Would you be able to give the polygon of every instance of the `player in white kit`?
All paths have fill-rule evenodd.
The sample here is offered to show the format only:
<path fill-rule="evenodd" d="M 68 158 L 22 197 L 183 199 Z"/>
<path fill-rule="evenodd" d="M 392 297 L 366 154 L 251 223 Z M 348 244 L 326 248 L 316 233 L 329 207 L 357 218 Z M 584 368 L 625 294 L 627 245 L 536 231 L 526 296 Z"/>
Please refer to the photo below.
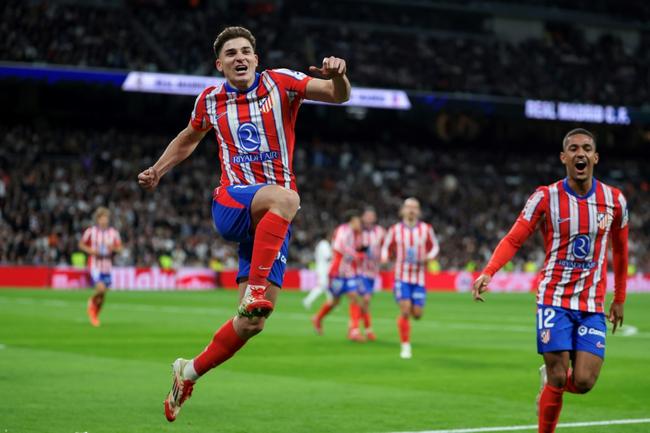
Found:
<path fill-rule="evenodd" d="M 314 252 L 315 266 L 315 271 L 317 275 L 317 284 L 303 300 L 303 304 L 306 309 L 310 309 L 313 303 L 321 294 L 325 294 L 330 301 L 332 296 L 328 290 L 329 278 L 329 274 L 328 276 L 332 258 L 332 248 L 327 236 L 324 236 L 317 244 Z"/>

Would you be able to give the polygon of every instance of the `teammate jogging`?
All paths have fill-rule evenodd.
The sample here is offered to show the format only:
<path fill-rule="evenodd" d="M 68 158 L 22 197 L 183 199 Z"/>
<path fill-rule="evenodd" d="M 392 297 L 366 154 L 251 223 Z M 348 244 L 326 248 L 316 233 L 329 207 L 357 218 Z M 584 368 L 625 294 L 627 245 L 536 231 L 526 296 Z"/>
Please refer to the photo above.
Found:
<path fill-rule="evenodd" d="M 95 225 L 86 229 L 79 242 L 78 247 L 89 256 L 88 261 L 91 283 L 94 288 L 94 294 L 88 299 L 87 312 L 91 324 L 96 327 L 100 326 L 99 314 L 104 303 L 107 289 L 111 286 L 112 281 L 111 277 L 112 259 L 114 253 L 118 253 L 123 249 L 119 233 L 115 228 L 109 226 L 110 216 L 110 210 L 104 207 L 99 207 L 94 214 Z"/>
<path fill-rule="evenodd" d="M 209 130 L 214 129 L 218 143 L 221 169 L 221 183 L 213 192 L 212 214 L 216 228 L 225 239 L 239 243 L 239 270 L 237 280 L 239 284 L 240 302 L 236 317 L 226 322 L 216 333 L 204 351 L 191 360 L 177 359 L 173 364 L 173 385 L 164 405 L 167 419 L 173 422 L 184 402 L 191 394 L 194 383 L 198 378 L 234 355 L 248 340 L 263 329 L 265 319 L 272 311 L 283 280 L 290 236 L 290 224 L 300 206 L 292 163 L 295 139 L 294 128 L 299 107 L 304 99 L 335 103 L 347 102 L 350 94 L 350 84 L 346 76 L 346 62 L 338 57 L 325 57 L 320 68 L 312 66 L 309 70 L 325 79 L 312 78 L 302 73 L 285 69 L 267 70 L 257 73 L 258 59 L 253 35 L 244 27 L 226 27 L 214 41 L 217 70 L 223 73 L 226 80 L 224 84 L 208 87 L 197 97 L 189 124 L 168 146 L 156 163 L 138 175 L 139 185 L 149 190 L 156 187 L 161 177 L 191 154 Z"/>
<path fill-rule="evenodd" d="M 393 257 L 395 266 L 394 296 L 399 305 L 400 312 L 397 322 L 401 345 L 400 358 L 409 359 L 413 356 L 410 341 L 410 317 L 419 320 L 422 316 L 426 299 L 425 276 L 425 269 L 428 261 L 435 259 L 439 251 L 439 244 L 431 225 L 419 220 L 421 212 L 420 203 L 416 198 L 407 198 L 404 202 L 400 211 L 402 221 L 390 227 L 385 237 L 382 248 L 381 261 L 386 264 Z"/>
<path fill-rule="evenodd" d="M 582 394 L 593 389 L 604 360 L 607 327 L 604 312 L 608 240 L 612 240 L 615 281 L 615 295 L 607 316 L 613 324 L 613 333 L 623 322 L 623 304 L 625 300 L 628 253 L 628 214 L 626 200 L 620 191 L 593 178 L 593 170 L 599 159 L 593 134 L 584 129 L 573 129 L 564 138 L 560 159 L 566 168 L 566 178 L 547 186 L 540 186 L 529 199 L 514 225 L 497 246 L 488 264 L 473 285 L 473 298 L 478 301 L 483 301 L 481 294 L 487 290 L 492 276 L 513 257 L 522 244 L 539 226 L 544 238 L 546 257 L 540 275 L 537 297 L 537 351 L 543 356 L 544 364 L 540 369 L 542 386 L 538 398 L 538 428 L 540 433 L 554 433 L 561 411 L 563 392 Z"/>

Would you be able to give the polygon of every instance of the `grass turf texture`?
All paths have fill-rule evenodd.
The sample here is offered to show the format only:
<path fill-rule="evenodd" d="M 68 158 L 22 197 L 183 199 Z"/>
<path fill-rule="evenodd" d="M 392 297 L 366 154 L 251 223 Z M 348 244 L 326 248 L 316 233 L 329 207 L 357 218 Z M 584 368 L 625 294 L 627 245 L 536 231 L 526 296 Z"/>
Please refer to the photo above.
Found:
<path fill-rule="evenodd" d="M 65 292 L 0 289 L 0 387 L 0 432 L 268 432 L 384 432 L 536 424 L 534 400 L 538 387 L 537 368 L 542 361 L 535 351 L 534 297 L 528 294 L 488 294 L 486 304 L 473 304 L 468 294 L 430 293 L 424 319 L 412 325 L 413 360 L 401 360 L 395 319 L 397 310 L 389 293 L 378 294 L 374 300 L 374 327 L 379 341 L 357 345 L 346 340 L 347 306 L 341 306 L 325 320 L 325 336 L 315 336 L 307 313 L 300 304 L 302 293 L 284 292 L 264 332 L 243 348 L 234 358 L 202 378 L 174 424 L 164 420 L 162 402 L 171 385 L 170 364 L 177 356 L 192 357 L 207 344 L 215 330 L 236 311 L 235 292 L 174 293 L 110 292 L 99 329 L 89 326 L 84 309 L 89 292 Z M 648 417 L 650 382 L 650 295 L 629 295 L 625 311 L 626 322 L 639 328 L 639 333 L 630 337 L 608 335 L 606 361 L 599 381 L 592 392 L 583 396 L 566 394 L 560 422 L 588 421 Z M 649 424 L 597 427 L 602 432 L 647 432 Z M 568 431 L 594 431 L 588 427 Z"/>

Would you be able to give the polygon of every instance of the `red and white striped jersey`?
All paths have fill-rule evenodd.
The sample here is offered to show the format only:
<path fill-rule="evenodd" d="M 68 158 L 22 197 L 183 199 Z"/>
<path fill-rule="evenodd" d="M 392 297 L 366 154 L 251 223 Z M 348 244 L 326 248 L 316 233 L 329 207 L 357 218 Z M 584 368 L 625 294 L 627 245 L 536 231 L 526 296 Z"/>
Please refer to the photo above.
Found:
<path fill-rule="evenodd" d="M 362 246 L 366 249 L 360 264 L 360 274 L 369 278 L 375 278 L 378 274 L 381 255 L 381 250 L 384 236 L 386 232 L 384 228 L 378 225 L 374 225 L 368 229 L 364 227 L 361 233 L 361 240 Z"/>
<path fill-rule="evenodd" d="M 389 228 L 384 240 L 381 255 L 384 262 L 395 256 L 395 280 L 408 283 L 424 286 L 425 282 L 425 272 L 426 262 L 435 258 L 439 251 L 439 244 L 431 225 L 420 221 L 411 227 L 403 222 L 395 224 Z"/>
<path fill-rule="evenodd" d="M 255 81 L 251 87 L 245 91 L 240 91 L 232 87 L 227 83 L 207 88 L 197 97 L 191 117 L 191 124 L 194 129 L 204 131 L 214 128 L 218 144 L 221 167 L 221 187 L 236 184 L 276 184 L 296 190 L 295 178 L 293 172 L 293 158 L 295 139 L 295 123 L 299 107 L 305 97 L 306 87 L 311 78 L 304 74 L 286 69 L 264 70 L 256 76 Z"/>
<path fill-rule="evenodd" d="M 110 273 L 112 268 L 112 249 L 121 247 L 121 239 L 118 231 L 112 227 L 106 229 L 102 229 L 97 226 L 93 226 L 86 229 L 82 236 L 82 242 L 87 246 L 98 252 L 98 256 L 90 256 L 88 260 L 88 266 L 91 271 L 98 271 L 101 273 Z"/>
<path fill-rule="evenodd" d="M 353 230 L 349 224 L 345 223 L 338 226 L 333 233 L 332 249 L 334 254 L 329 274 L 331 277 L 350 278 L 358 277 L 358 262 L 359 250 L 361 246 L 361 235 Z"/>
<path fill-rule="evenodd" d="M 627 269 L 627 232 L 628 214 L 626 201 L 621 191 L 594 179 L 591 190 L 584 196 L 576 195 L 565 179 L 547 186 L 539 187 L 529 199 L 512 229 L 499 245 L 503 245 L 500 252 L 496 250 L 484 273 L 492 275 L 511 258 L 524 241 L 532 234 L 539 223 L 544 239 L 546 258 L 541 271 L 537 299 L 538 304 L 558 306 L 563 308 L 591 312 L 603 312 L 606 285 L 607 245 L 610 234 L 614 244 L 614 262 L 616 274 L 617 295 L 623 302 L 625 294 L 625 281 Z"/>

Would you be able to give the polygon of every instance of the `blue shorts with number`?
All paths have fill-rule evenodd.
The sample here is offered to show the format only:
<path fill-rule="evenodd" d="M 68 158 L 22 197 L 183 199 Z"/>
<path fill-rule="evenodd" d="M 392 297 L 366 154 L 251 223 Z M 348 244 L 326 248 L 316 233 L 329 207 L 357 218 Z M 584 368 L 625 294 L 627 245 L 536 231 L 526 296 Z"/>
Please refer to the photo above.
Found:
<path fill-rule="evenodd" d="M 604 359 L 606 334 L 607 327 L 604 314 L 586 312 L 545 305 L 538 305 L 537 314 L 537 341 L 538 353 L 561 351 L 582 351 L 591 353 Z"/>
<path fill-rule="evenodd" d="M 107 289 L 111 286 L 112 282 L 112 278 L 110 273 L 102 273 L 98 271 L 91 271 L 90 274 L 90 278 L 92 287 L 95 287 L 98 283 L 103 282 Z"/>
<path fill-rule="evenodd" d="M 375 281 L 376 279 L 364 276 L 360 276 L 359 279 L 358 290 L 358 294 L 362 296 L 368 295 L 372 295 L 374 293 Z"/>
<path fill-rule="evenodd" d="M 329 289 L 330 293 L 336 298 L 338 298 L 343 295 L 350 292 L 357 292 L 358 288 L 360 282 L 358 278 L 332 278 L 330 282 Z"/>
<path fill-rule="evenodd" d="M 258 190 L 267 184 L 258 184 L 256 185 L 234 185 L 226 187 L 219 187 L 215 193 L 212 208 L 212 214 L 215 227 L 224 239 L 239 243 L 239 269 L 237 277 L 238 282 L 247 278 L 250 272 L 253 247 L 253 233 L 251 233 L 252 220 L 250 209 L 252 201 Z M 291 236 L 291 227 L 290 227 L 276 259 L 273 264 L 267 280 L 280 287 L 282 287 L 288 254 L 288 247 Z"/>
<path fill-rule="evenodd" d="M 425 287 L 417 284 L 408 283 L 396 280 L 394 284 L 394 292 L 395 298 L 397 302 L 404 300 L 408 300 L 411 301 L 412 305 L 422 307 L 425 305 L 426 297 L 426 291 Z"/>

